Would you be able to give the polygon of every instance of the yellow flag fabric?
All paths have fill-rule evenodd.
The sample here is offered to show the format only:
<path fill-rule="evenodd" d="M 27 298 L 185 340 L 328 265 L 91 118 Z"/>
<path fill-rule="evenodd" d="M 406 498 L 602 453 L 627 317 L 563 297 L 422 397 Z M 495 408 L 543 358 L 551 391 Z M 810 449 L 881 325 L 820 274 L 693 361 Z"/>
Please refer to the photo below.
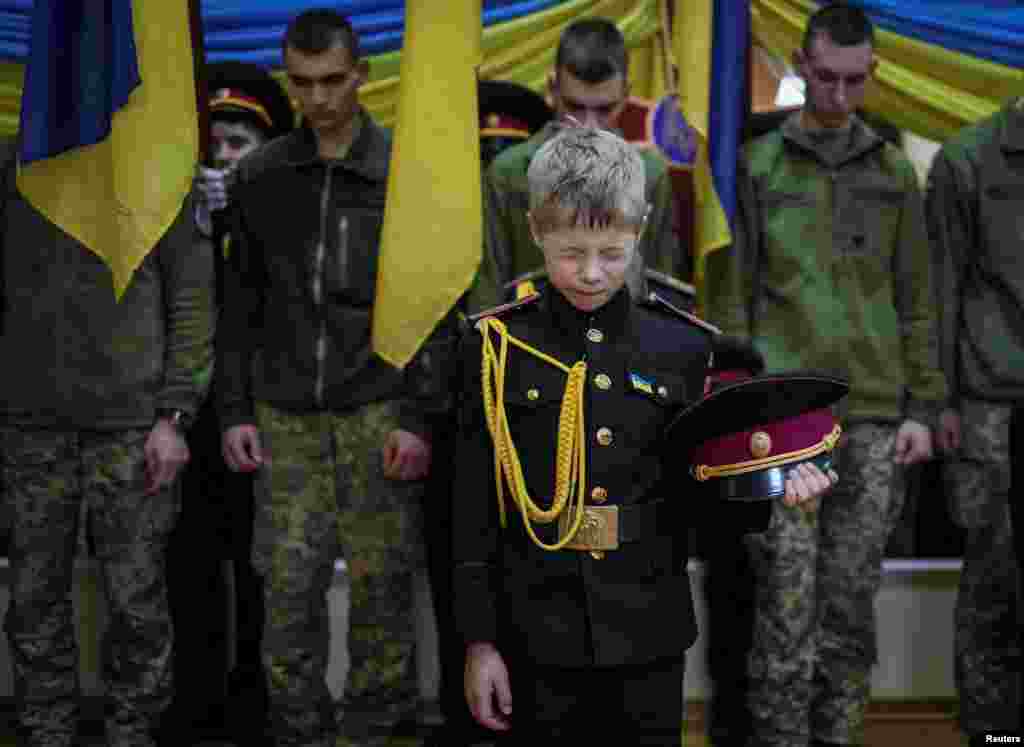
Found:
<path fill-rule="evenodd" d="M 698 135 L 697 155 L 693 170 L 694 194 L 694 282 L 698 295 L 697 301 L 698 309 L 703 308 L 702 290 L 706 257 L 712 252 L 731 243 L 731 234 L 728 218 L 723 208 L 715 187 L 708 154 L 709 138 L 709 111 L 711 92 L 714 0 L 675 0 L 673 27 L 673 45 L 679 73 L 678 103 L 682 114 Z"/>
<path fill-rule="evenodd" d="M 631 65 L 632 93 L 637 96 L 650 99 L 664 95 L 663 81 L 651 80 L 650 63 L 634 65 L 635 53 L 643 54 L 647 60 L 653 52 L 652 47 L 657 44 L 660 21 L 658 4 L 665 0 L 567 0 L 551 8 L 503 23 L 490 26 L 483 30 L 481 67 L 478 74 L 481 79 L 508 80 L 544 93 L 546 78 L 552 68 L 558 40 L 563 28 L 573 21 L 590 16 L 599 16 L 612 20 L 621 31 L 632 54 Z M 360 89 L 360 101 L 383 126 L 392 126 L 396 117 L 402 52 L 389 52 L 371 58 L 371 72 L 369 82 Z"/>
<path fill-rule="evenodd" d="M 19 170 L 17 181 L 20 191 L 37 210 L 96 254 L 111 268 L 114 292 L 120 299 L 135 271 L 178 214 L 190 188 L 198 151 L 198 123 L 188 3 L 168 0 L 133 0 L 132 11 L 141 83 L 132 93 L 127 105 L 114 114 L 111 134 L 99 143 L 28 164 Z"/>
<path fill-rule="evenodd" d="M 481 0 L 408 0 L 398 108 L 378 269 L 373 325 L 373 350 L 396 367 L 404 367 L 442 319 L 470 285 L 481 261 L 482 217 L 476 71 L 481 58 Z"/>

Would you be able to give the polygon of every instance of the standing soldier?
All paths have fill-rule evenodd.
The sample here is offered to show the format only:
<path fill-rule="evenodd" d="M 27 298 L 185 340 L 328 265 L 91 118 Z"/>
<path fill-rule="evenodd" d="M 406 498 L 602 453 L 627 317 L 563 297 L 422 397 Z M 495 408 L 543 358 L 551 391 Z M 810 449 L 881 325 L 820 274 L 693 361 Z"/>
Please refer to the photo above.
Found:
<path fill-rule="evenodd" d="M 794 62 L 807 84 L 806 104 L 777 130 L 748 144 L 742 165 L 747 175 L 741 185 L 741 215 L 733 248 L 711 254 L 707 270 L 709 316 L 727 333 L 749 337 L 764 355 L 767 372 L 809 368 L 832 372 L 850 381 L 837 460 L 845 478 L 816 512 L 795 512 L 777 503 L 769 531 L 750 536 L 758 589 L 750 668 L 751 744 L 782 747 L 863 744 L 864 717 L 877 650 L 874 601 L 880 585 L 885 544 L 901 512 L 905 493 L 903 468 L 931 457 L 931 426 L 947 396 L 935 345 L 931 262 L 916 174 L 908 159 L 855 116 L 875 67 L 872 24 L 862 10 L 844 3 L 830 3 L 812 14 Z"/>
<path fill-rule="evenodd" d="M 266 623 L 262 645 L 269 686 L 272 733 L 278 747 L 323 747 L 335 744 L 325 681 L 328 634 L 326 593 L 332 582 L 335 561 L 344 554 L 350 579 L 349 670 L 338 744 L 378 744 L 388 739 L 398 722 L 414 715 L 419 696 L 414 647 L 413 576 L 425 566 L 421 496 L 430 463 L 432 415 L 442 410 L 445 388 L 439 384 L 441 355 L 430 341 L 404 371 L 393 368 L 369 349 L 377 262 L 390 155 L 390 139 L 358 103 L 357 92 L 369 71 L 350 23 L 332 10 L 311 10 L 298 15 L 286 29 L 282 46 L 289 87 L 303 117 L 303 126 L 241 161 L 230 206 L 232 246 L 226 280 L 224 333 L 218 337 L 218 399 L 225 457 L 232 470 L 256 473 L 255 567 L 265 578 Z"/>
<path fill-rule="evenodd" d="M 108 743 L 117 747 L 147 747 L 172 694 L 172 632 L 164 574 L 166 545 L 180 508 L 175 480 L 189 455 L 184 435 L 202 400 L 213 360 L 214 272 L 210 245 L 195 232 L 192 200 L 187 200 L 171 226 L 134 273 L 122 298 L 115 297 L 110 271 L 99 257 L 39 213 L 14 186 L 13 142 L 6 145 L 3 272 L 6 301 L 0 347 L 0 450 L 5 501 L 12 517 L 10 604 L 5 623 L 11 650 L 21 732 L 19 743 L 36 747 L 71 747 L 78 717 L 78 656 L 72 617 L 72 569 L 80 532 L 85 534 L 99 562 L 110 613 L 104 648 L 107 680 L 113 706 L 106 723 Z"/>
<path fill-rule="evenodd" d="M 972 746 L 986 744 L 985 735 L 1016 733 L 1020 726 L 1018 704 L 1021 688 L 1021 651 L 1017 633 L 1019 622 L 1018 571 L 1015 561 L 1010 515 L 1011 465 L 1010 434 L 1011 413 L 1024 398 L 1024 272 L 1020 260 L 1024 227 L 1024 98 L 1017 98 L 992 117 L 965 129 L 942 146 L 930 170 L 926 206 L 938 277 L 942 361 L 950 386 L 950 406 L 942 415 L 937 444 L 950 457 L 945 465 L 954 521 L 966 530 L 962 572 L 955 614 L 955 673 L 960 702 L 960 723 Z"/>

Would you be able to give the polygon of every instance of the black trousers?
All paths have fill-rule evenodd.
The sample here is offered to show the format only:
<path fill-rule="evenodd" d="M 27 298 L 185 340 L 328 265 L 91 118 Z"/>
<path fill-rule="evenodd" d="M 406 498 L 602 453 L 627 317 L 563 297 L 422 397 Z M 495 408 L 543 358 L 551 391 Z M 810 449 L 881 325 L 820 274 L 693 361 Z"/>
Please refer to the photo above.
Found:
<path fill-rule="evenodd" d="M 454 447 L 455 425 L 454 418 L 438 424 L 434 431 L 432 466 L 426 487 L 425 510 L 425 525 L 428 569 L 438 637 L 440 668 L 440 709 L 444 724 L 426 740 L 427 747 L 466 747 L 486 740 L 490 737 L 486 729 L 476 724 L 465 701 L 463 679 L 465 657 L 464 642 L 456 630 L 452 605 L 452 541 L 451 528 L 452 494 L 454 475 Z"/>
<path fill-rule="evenodd" d="M 251 477 L 229 472 L 221 456 L 219 424 L 209 404 L 205 405 L 188 435 L 190 461 L 181 475 L 182 511 L 167 550 L 167 577 L 169 601 L 175 633 L 174 664 L 176 694 L 164 722 L 163 736 L 165 744 L 188 745 L 215 734 L 245 735 L 247 744 L 257 744 L 266 710 L 266 688 L 260 653 L 263 619 L 262 583 L 251 564 L 253 509 Z M 235 632 L 236 667 L 229 671 L 229 594 L 234 596 L 237 625 Z M 226 560 L 233 561 L 233 587 L 229 585 L 224 569 Z"/>
<path fill-rule="evenodd" d="M 686 658 L 681 654 L 642 664 L 602 669 L 595 668 L 569 669 L 547 667 L 510 654 L 504 658 L 509 669 L 513 706 L 511 731 L 494 735 L 498 746 L 519 745 L 530 747 L 561 743 L 641 745 L 645 747 L 680 746 L 683 726 L 683 682 Z"/>

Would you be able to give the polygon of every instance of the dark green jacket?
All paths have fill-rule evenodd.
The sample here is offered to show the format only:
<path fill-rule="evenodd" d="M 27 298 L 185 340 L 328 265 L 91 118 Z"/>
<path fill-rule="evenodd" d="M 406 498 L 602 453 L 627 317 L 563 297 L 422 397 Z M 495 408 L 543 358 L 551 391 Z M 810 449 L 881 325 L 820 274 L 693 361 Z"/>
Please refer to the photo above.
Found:
<path fill-rule="evenodd" d="M 963 130 L 944 145 L 934 160 L 929 176 L 926 205 L 941 301 L 939 307 L 941 360 L 949 382 L 954 406 L 961 396 L 997 401 L 1018 401 L 1024 398 L 1024 112 L 1018 99 L 993 116 Z"/>
<path fill-rule="evenodd" d="M 371 326 L 392 139 L 362 110 L 363 121 L 349 152 L 340 161 L 320 158 L 315 134 L 306 126 L 269 143 L 239 163 L 237 180 L 230 203 L 232 245 L 225 273 L 225 319 L 218 340 L 217 406 L 223 428 L 255 423 L 254 401 L 262 401 L 287 412 L 349 411 L 374 401 L 402 399 L 402 428 L 428 436 L 428 421 L 446 408 L 440 367 L 449 357 L 441 328 L 404 370 L 396 369 L 371 350 Z"/>
<path fill-rule="evenodd" d="M 177 218 L 136 271 L 120 302 L 115 297 L 110 271 L 101 259 L 40 214 L 13 188 L 8 191 L 3 226 L 3 254 L 6 307 L 0 351 L 0 418 L 7 423 L 79 429 L 119 429 L 151 426 L 158 408 L 180 409 L 194 415 L 205 393 L 213 363 L 214 307 L 214 270 L 211 246 L 195 229 L 191 199 L 187 200 Z"/>
<path fill-rule="evenodd" d="M 529 205 L 527 170 L 536 152 L 558 129 L 558 123 L 551 123 L 524 142 L 506 149 L 493 160 L 484 177 L 484 246 L 482 263 L 475 287 L 470 291 L 469 304 L 472 311 L 488 308 L 503 301 L 506 295 L 505 286 L 526 273 L 544 268 L 543 251 L 534 243 L 527 221 Z M 651 208 L 638 250 L 638 256 L 646 266 L 678 278 L 686 276 L 686 261 L 681 253 L 673 228 L 673 203 L 670 177 L 662 160 L 655 150 L 640 148 L 645 170 L 645 197 Z"/>
<path fill-rule="evenodd" d="M 750 336 L 764 355 L 768 371 L 815 369 L 849 378 L 852 388 L 845 404 L 848 418 L 887 421 L 906 417 L 929 424 L 946 398 L 945 380 L 938 366 L 931 263 L 918 180 L 908 159 L 857 119 L 853 122 L 847 141 L 832 159 L 800 127 L 798 113 L 777 130 L 750 143 L 742 163 L 739 190 L 740 204 L 734 245 L 709 256 L 706 276 L 709 318 L 727 334 Z"/>

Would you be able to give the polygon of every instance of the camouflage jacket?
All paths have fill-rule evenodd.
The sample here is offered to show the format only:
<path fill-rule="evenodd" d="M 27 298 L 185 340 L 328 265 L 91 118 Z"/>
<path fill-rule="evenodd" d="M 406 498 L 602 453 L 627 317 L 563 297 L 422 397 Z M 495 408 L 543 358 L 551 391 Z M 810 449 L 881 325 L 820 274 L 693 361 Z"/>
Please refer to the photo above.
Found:
<path fill-rule="evenodd" d="M 816 369 L 850 379 L 851 391 L 843 405 L 846 416 L 856 419 L 888 421 L 906 417 L 930 424 L 946 397 L 946 384 L 938 364 L 931 264 L 918 180 L 908 159 L 856 118 L 843 144 L 832 153 L 815 143 L 800 126 L 798 112 L 778 129 L 748 144 L 738 184 L 739 206 L 733 247 L 713 253 L 708 259 L 706 282 L 709 318 L 727 334 L 750 336 L 766 360 L 767 370 Z"/>
<path fill-rule="evenodd" d="M 527 222 L 528 198 L 527 170 L 532 159 L 541 146 L 557 132 L 558 123 L 550 123 L 526 141 L 509 148 L 498 155 L 487 170 L 484 180 L 484 247 L 482 263 L 476 283 L 469 295 L 469 307 L 474 311 L 490 307 L 505 300 L 506 286 L 524 274 L 543 268 L 543 254 L 533 239 Z M 639 148 L 644 163 L 647 201 L 651 208 L 640 244 L 638 256 L 646 266 L 679 279 L 688 273 L 688 261 L 682 256 L 673 227 L 673 202 L 670 176 L 660 156 L 654 150 Z"/>
<path fill-rule="evenodd" d="M 932 164 L 928 182 L 926 208 L 940 295 L 939 311 L 941 358 L 954 401 L 962 395 L 988 400 L 1017 401 L 1024 399 L 1024 267 L 1021 263 L 1024 230 L 1024 99 L 1018 99 L 996 114 L 964 130 L 945 143 Z"/>
<path fill-rule="evenodd" d="M 6 423 L 82 429 L 113 429 L 147 427 L 153 423 L 157 409 L 179 409 L 194 415 L 203 399 L 211 374 L 215 320 L 213 255 L 210 245 L 195 229 L 191 199 L 187 200 L 175 221 L 138 268 L 120 301 L 115 298 L 110 271 L 100 258 L 37 212 L 9 183 L 3 227 L 3 272 L 6 302 L 0 348 L 0 416 Z"/>
<path fill-rule="evenodd" d="M 363 121 L 348 153 L 340 161 L 320 158 L 314 132 L 306 126 L 273 141 L 239 163 L 238 176 L 229 207 L 232 244 L 225 272 L 225 319 L 218 340 L 218 371 L 215 393 L 222 428 L 255 423 L 254 402 L 260 400 L 287 412 L 345 411 L 376 401 L 400 399 L 402 428 L 427 436 L 431 421 L 447 409 L 447 383 L 442 372 L 453 333 L 454 320 L 444 322 L 403 371 L 392 366 L 371 351 L 371 324 L 391 146 L 390 136 L 362 110 Z"/>

